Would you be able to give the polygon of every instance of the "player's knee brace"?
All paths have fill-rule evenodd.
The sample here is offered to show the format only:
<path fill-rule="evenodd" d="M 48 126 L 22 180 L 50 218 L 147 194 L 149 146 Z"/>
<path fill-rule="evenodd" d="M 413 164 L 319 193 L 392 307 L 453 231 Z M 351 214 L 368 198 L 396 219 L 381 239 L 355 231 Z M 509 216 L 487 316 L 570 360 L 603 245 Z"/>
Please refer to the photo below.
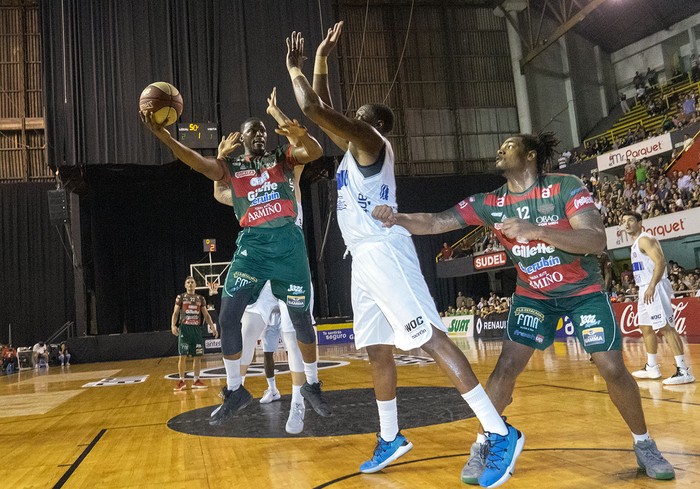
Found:
<path fill-rule="evenodd" d="M 297 338 L 299 341 L 305 344 L 310 344 L 316 342 L 316 334 L 312 325 L 310 311 L 301 311 L 289 309 L 289 315 L 296 332 Z"/>
<path fill-rule="evenodd" d="M 249 290 L 243 289 L 235 293 L 233 297 L 222 297 L 221 306 L 221 311 L 219 315 L 219 321 L 221 329 L 221 341 L 222 353 L 225 355 L 233 355 L 242 351 L 242 343 L 241 320 L 243 314 L 253 293 Z"/>
<path fill-rule="evenodd" d="M 297 335 L 293 332 L 282 332 L 283 339 L 287 348 L 289 369 L 293 372 L 304 372 L 303 358 L 297 342 Z"/>

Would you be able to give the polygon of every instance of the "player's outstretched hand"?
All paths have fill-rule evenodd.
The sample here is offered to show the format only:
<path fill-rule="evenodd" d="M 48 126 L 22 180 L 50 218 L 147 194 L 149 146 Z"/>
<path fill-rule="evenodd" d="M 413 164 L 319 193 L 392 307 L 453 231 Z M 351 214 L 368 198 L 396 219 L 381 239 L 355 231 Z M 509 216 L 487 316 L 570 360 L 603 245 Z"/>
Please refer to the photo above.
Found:
<path fill-rule="evenodd" d="M 156 123 L 152 112 L 146 111 L 139 111 L 139 115 L 141 120 L 148 129 L 155 135 L 160 139 L 169 138 L 171 137 L 169 132 L 164 125 Z"/>
<path fill-rule="evenodd" d="M 343 25 L 343 21 L 338 21 L 333 27 L 328 29 L 326 37 L 324 39 L 318 47 L 316 52 L 316 56 L 320 56 L 327 57 L 335 48 L 341 34 Z"/>
<path fill-rule="evenodd" d="M 275 129 L 275 132 L 280 135 L 287 137 L 294 146 L 298 146 L 299 140 L 303 137 L 307 135 L 307 129 L 298 122 L 299 121 L 295 119 L 284 124 L 280 124 L 278 128 Z"/>
<path fill-rule="evenodd" d="M 179 328 L 175 326 L 171 326 L 171 331 L 174 336 L 179 336 Z"/>
<path fill-rule="evenodd" d="M 304 55 L 304 38 L 302 37 L 300 32 L 293 31 L 290 37 L 286 38 L 287 50 L 286 64 L 288 70 L 295 68 L 301 69 L 306 58 Z"/>
<path fill-rule="evenodd" d="M 390 206 L 386 205 L 377 205 L 373 210 L 371 215 L 375 219 L 381 222 L 384 227 L 391 227 L 397 223 L 396 217 L 394 211 Z"/>
<path fill-rule="evenodd" d="M 267 99 L 268 106 L 266 112 L 271 115 L 272 112 L 278 109 L 276 101 L 276 87 L 273 87 L 270 97 L 268 98 Z"/>
<path fill-rule="evenodd" d="M 241 140 L 239 131 L 234 133 L 230 133 L 227 137 L 223 137 L 218 147 L 217 159 L 222 159 L 234 151 L 241 146 Z"/>

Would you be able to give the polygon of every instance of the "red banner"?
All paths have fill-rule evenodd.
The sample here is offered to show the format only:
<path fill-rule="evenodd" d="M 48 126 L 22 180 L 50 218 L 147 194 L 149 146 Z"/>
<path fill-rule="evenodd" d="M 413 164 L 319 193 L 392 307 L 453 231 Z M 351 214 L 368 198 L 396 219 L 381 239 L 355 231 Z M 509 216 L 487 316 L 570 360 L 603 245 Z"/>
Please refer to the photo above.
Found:
<path fill-rule="evenodd" d="M 700 298 L 693 297 L 691 298 L 673 299 L 672 302 L 674 313 L 673 315 L 676 329 L 680 334 L 688 337 L 688 339 L 700 340 L 700 323 L 697 318 L 700 318 Z M 621 329 L 624 336 L 640 337 L 642 332 L 638 329 L 637 314 L 637 301 L 628 303 L 613 303 L 612 306 Z"/>
<path fill-rule="evenodd" d="M 499 253 L 487 254 L 482 255 L 474 257 L 474 266 L 475 270 L 479 270 L 506 266 L 508 265 L 506 252 L 497 252 Z"/>

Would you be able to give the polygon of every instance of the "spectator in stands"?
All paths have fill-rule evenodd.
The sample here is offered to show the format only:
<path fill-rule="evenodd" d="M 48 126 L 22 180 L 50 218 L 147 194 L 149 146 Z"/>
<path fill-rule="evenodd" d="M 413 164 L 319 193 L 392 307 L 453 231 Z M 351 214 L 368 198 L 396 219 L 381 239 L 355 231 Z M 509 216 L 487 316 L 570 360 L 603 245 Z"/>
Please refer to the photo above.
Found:
<path fill-rule="evenodd" d="M 657 84 L 657 77 L 656 70 L 651 69 L 653 68 L 648 67 L 646 75 L 646 80 L 649 86 L 651 87 Z"/>
<path fill-rule="evenodd" d="M 692 194 L 695 187 L 695 183 L 692 177 L 692 169 L 688 169 L 685 174 L 678 179 L 678 189 L 680 190 L 681 198 L 690 200 L 692 198 Z"/>
<path fill-rule="evenodd" d="M 463 295 L 461 291 L 458 291 L 458 293 L 455 302 L 458 309 L 463 306 L 466 307 L 467 303 L 467 298 Z"/>
<path fill-rule="evenodd" d="M 68 350 L 65 342 L 61 342 L 58 353 L 58 358 L 61 366 L 65 365 L 70 366 L 70 361 L 71 355 Z"/>
<path fill-rule="evenodd" d="M 639 88 L 644 86 L 644 78 L 642 74 L 641 74 L 637 71 L 636 73 L 635 71 L 635 75 L 633 78 L 633 82 L 635 89 Z"/>
<path fill-rule="evenodd" d="M 623 112 L 623 114 L 627 114 L 631 110 L 628 105 L 627 101 L 627 97 L 625 93 L 621 92 L 619 95 L 620 104 Z"/>
<path fill-rule="evenodd" d="M 686 122 L 695 117 L 696 107 L 696 103 L 693 96 L 690 92 L 684 100 L 682 105 L 683 109 L 683 113 L 685 117 Z"/>
<path fill-rule="evenodd" d="M 623 270 L 620 275 L 621 284 L 624 289 L 629 289 L 633 282 L 633 273 L 630 269 L 630 265 L 626 263 L 623 266 Z"/>
<path fill-rule="evenodd" d="M 49 365 L 48 360 L 49 362 L 48 348 L 46 344 L 42 341 L 40 341 L 33 346 L 33 362 L 34 368 L 44 367 L 48 368 Z"/>
<path fill-rule="evenodd" d="M 450 246 L 445 242 L 444 242 L 440 254 L 441 252 L 441 260 L 445 261 L 450 260 L 452 259 L 453 251 L 451 246 Z"/>
<path fill-rule="evenodd" d="M 18 370 L 19 368 L 18 360 L 16 351 L 11 344 L 7 344 L 2 347 L 2 371 L 8 374 L 10 374 Z"/>

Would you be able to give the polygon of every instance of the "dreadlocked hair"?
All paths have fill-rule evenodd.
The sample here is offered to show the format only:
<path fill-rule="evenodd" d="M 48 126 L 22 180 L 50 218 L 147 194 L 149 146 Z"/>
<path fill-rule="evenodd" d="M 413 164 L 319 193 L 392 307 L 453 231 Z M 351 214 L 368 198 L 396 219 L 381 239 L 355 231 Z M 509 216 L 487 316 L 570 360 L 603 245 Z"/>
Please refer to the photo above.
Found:
<path fill-rule="evenodd" d="M 537 155 L 537 172 L 541 175 L 548 171 L 551 167 L 555 157 L 559 152 L 555 149 L 560 143 L 553 132 L 541 132 L 536 135 L 530 134 L 519 134 L 515 136 L 521 138 L 526 151 L 527 152 L 534 150 Z"/>

